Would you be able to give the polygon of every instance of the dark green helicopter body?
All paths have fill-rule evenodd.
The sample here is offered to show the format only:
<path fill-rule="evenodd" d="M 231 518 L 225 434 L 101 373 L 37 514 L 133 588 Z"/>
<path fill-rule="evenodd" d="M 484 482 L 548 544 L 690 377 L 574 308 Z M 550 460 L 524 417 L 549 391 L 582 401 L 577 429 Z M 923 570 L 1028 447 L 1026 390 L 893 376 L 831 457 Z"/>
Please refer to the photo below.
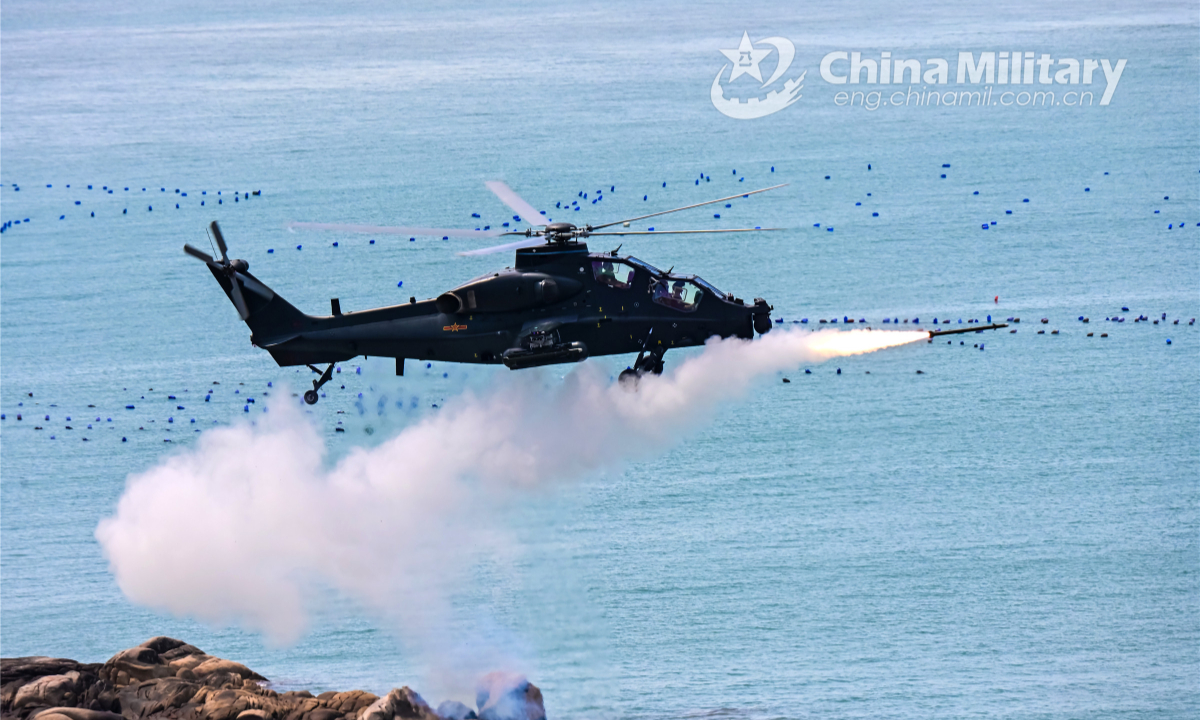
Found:
<path fill-rule="evenodd" d="M 590 253 L 582 239 L 594 234 L 648 234 L 635 232 L 600 233 L 566 223 L 549 223 L 543 231 L 518 233 L 537 240 L 517 242 L 515 266 L 477 278 L 431 299 L 343 314 L 338 300 L 332 300 L 330 316 L 305 315 L 251 274 L 244 260 L 229 260 L 219 227 L 213 221 L 211 228 L 222 256 L 219 261 L 187 245 L 186 252 L 203 260 L 252 331 L 252 344 L 268 351 L 280 366 L 307 365 L 321 376 L 304 398 L 311 404 L 318 400 L 317 390 L 331 378 L 334 364 L 359 356 L 395 357 L 397 374 L 403 374 L 405 359 L 502 365 L 516 369 L 583 360 L 590 356 L 639 353 L 633 367 L 622 373 L 622 380 L 662 371 L 662 356 L 668 349 L 701 345 L 711 336 L 749 338 L 771 330 L 770 306 L 759 297 L 750 305 L 694 276 L 664 272 L 635 258 L 610 253 Z M 315 365 L 328 364 L 322 373 Z"/>

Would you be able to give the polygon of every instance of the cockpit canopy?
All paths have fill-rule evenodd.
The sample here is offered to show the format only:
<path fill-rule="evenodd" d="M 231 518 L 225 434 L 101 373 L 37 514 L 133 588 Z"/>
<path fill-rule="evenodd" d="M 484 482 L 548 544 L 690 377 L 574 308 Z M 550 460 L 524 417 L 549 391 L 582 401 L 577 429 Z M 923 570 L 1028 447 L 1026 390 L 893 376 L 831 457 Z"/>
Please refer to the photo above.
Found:
<path fill-rule="evenodd" d="M 642 270 L 648 277 L 652 299 L 656 303 L 683 312 L 695 311 L 706 293 L 718 296 L 724 295 L 718 289 L 695 275 L 678 275 L 667 273 L 634 257 L 615 257 L 608 255 L 592 255 L 592 268 L 595 279 L 601 284 L 621 291 L 633 288 L 637 271 Z"/>

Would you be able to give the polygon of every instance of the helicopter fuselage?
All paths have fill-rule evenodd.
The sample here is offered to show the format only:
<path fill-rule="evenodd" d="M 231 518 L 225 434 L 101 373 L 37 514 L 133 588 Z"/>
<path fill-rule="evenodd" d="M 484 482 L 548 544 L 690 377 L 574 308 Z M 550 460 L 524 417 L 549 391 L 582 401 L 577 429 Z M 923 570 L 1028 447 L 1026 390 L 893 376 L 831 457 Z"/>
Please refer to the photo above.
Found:
<path fill-rule="evenodd" d="M 666 349 L 701 345 L 712 336 L 751 338 L 770 329 L 770 307 L 760 298 L 750 305 L 719 290 L 697 277 L 666 273 L 635 258 L 609 253 L 590 253 L 583 242 L 564 242 L 517 249 L 515 266 L 476 278 L 433 299 L 342 314 L 335 301 L 331 316 L 302 315 L 263 285 L 263 293 L 246 283 L 253 343 L 267 350 L 281 366 L 335 363 L 361 355 L 397 358 L 397 372 L 402 374 L 404 359 L 505 365 L 513 369 L 581 360 L 590 356 L 655 351 L 660 359 Z M 228 295 L 232 290 L 228 276 L 213 270 Z M 241 273 L 257 283 L 248 271 Z"/>

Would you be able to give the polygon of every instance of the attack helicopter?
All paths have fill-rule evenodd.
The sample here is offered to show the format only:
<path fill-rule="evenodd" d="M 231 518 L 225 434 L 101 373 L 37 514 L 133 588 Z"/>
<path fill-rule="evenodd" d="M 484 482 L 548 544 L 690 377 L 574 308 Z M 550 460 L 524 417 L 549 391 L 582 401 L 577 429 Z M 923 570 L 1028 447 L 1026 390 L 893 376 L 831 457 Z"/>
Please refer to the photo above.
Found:
<path fill-rule="evenodd" d="M 184 252 L 204 262 L 251 331 L 252 344 L 267 351 L 280 366 L 306 365 L 318 376 L 303 397 L 310 406 L 318 401 L 320 388 L 331 380 L 335 364 L 360 355 L 396 358 L 396 375 L 404 375 L 405 359 L 504 365 L 513 370 L 583 360 L 590 356 L 637 353 L 636 361 L 619 375 L 623 384 L 664 370 L 663 356 L 668 349 L 702 345 L 710 336 L 747 338 L 770 331 L 772 306 L 760 297 L 749 303 L 722 291 L 697 276 L 664 271 L 618 250 L 590 253 L 585 240 L 590 237 L 753 232 L 779 228 L 750 228 L 695 230 L 628 230 L 632 222 L 745 197 L 785 186 L 777 185 L 732 196 L 593 226 L 550 221 L 501 181 L 486 184 L 528 226 L 522 231 L 511 231 L 291 223 L 291 228 L 449 237 L 522 236 L 515 242 L 459 253 L 468 256 L 515 250 L 515 266 L 478 277 L 433 298 L 355 312 L 341 312 L 339 299 L 331 299 L 331 314 L 318 316 L 302 313 L 251 273 L 245 259 L 229 259 L 228 247 L 216 220 L 209 225 L 220 259 L 185 243 Z"/>

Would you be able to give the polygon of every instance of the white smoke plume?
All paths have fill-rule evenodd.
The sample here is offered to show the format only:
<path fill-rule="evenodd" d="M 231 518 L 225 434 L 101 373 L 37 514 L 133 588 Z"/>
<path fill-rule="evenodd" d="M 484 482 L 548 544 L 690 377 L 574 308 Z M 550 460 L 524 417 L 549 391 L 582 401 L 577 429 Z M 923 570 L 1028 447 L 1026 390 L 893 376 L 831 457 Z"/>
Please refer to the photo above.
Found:
<path fill-rule="evenodd" d="M 569 480 L 665 449 L 712 416 L 721 403 L 740 397 L 762 376 L 835 356 L 856 354 L 927 338 L 926 332 L 852 331 L 788 332 L 779 330 L 754 341 L 716 340 L 662 376 L 643 378 L 635 393 L 625 389 L 592 364 L 580 365 L 559 384 L 546 384 L 538 373 L 517 373 L 482 393 L 465 393 L 376 447 L 358 448 L 329 467 L 323 437 L 292 400 L 276 402 L 254 425 L 246 422 L 204 432 L 194 447 L 169 457 L 146 472 L 131 476 L 114 514 L 101 522 L 95 532 L 122 590 L 133 602 L 218 624 L 239 624 L 282 644 L 302 636 L 314 594 L 331 586 L 392 622 L 401 637 L 432 653 L 442 639 L 428 636 L 444 622 L 449 600 L 482 548 L 504 547 L 504 534 L 494 514 L 532 488 Z"/>

